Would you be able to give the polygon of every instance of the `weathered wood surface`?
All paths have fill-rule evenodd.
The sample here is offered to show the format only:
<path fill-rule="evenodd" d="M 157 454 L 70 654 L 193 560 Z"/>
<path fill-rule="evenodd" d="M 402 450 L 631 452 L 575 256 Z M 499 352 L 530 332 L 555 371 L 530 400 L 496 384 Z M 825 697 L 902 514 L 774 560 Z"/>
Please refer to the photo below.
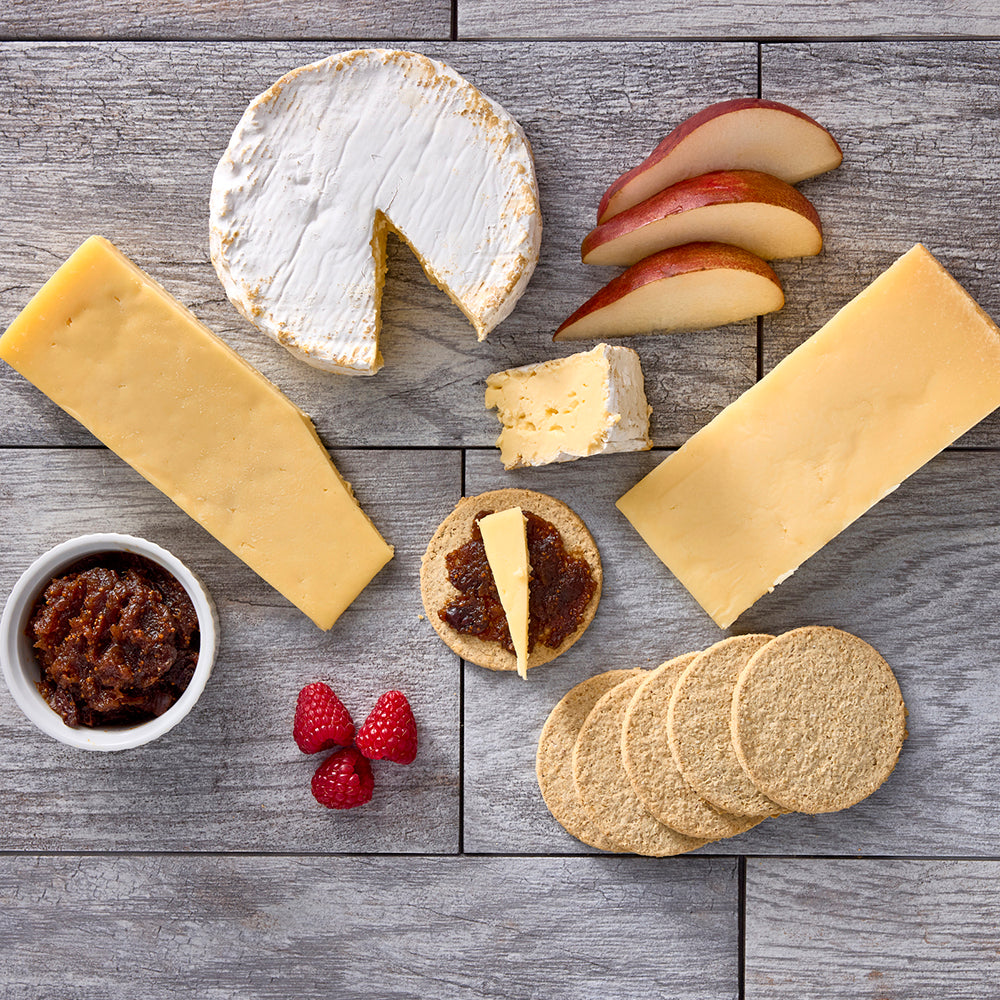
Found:
<path fill-rule="evenodd" d="M 848 811 L 820 816 L 788 816 L 769 821 L 741 836 L 702 849 L 703 853 L 942 856 L 1000 856 L 1000 782 L 992 749 L 1000 707 L 995 665 L 1000 661 L 1000 637 L 993 625 L 991 595 L 1000 591 L 1000 507 L 995 486 L 996 453 L 946 452 L 879 504 L 739 619 L 731 631 L 779 633 L 807 623 L 842 627 L 873 643 L 895 670 L 909 711 L 908 736 L 896 771 L 875 795 Z M 504 475 L 494 454 L 476 451 L 466 458 L 466 493 L 512 484 L 546 491 L 572 505 L 591 528 L 603 557 L 605 588 L 597 617 L 583 638 L 559 660 L 531 672 L 527 681 L 465 666 L 465 849 L 499 854 L 519 850 L 550 853 L 586 850 L 552 821 L 540 798 L 533 770 L 537 738 L 550 709 L 576 682 L 608 668 L 652 667 L 671 657 L 709 645 L 724 636 L 613 507 L 614 500 L 662 457 L 662 453 L 587 459 L 561 467 Z"/>
<path fill-rule="evenodd" d="M 734 863 L 713 858 L 664 868 L 638 858 L 552 859 L 161 857 L 81 857 L 0 858 L 0 936 L 5 940 L 4 983 L 17 998 L 133 998 L 139 981 L 143 997 L 260 998 L 427 1000 L 534 998 L 542 1000 L 600 1000 L 616 997 L 729 1000 L 737 995 L 737 882 Z"/>
<path fill-rule="evenodd" d="M 5 692 L 0 708 L 0 850 L 132 850 L 453 853 L 459 848 L 459 660 L 420 622 L 419 560 L 430 534 L 460 493 L 460 456 L 452 452 L 352 451 L 334 457 L 370 516 L 396 549 L 395 556 L 329 633 L 320 630 L 131 469 L 103 449 L 0 449 L 0 590 L 5 596 L 31 560 L 64 538 L 96 531 L 120 531 L 147 537 L 174 552 L 202 578 L 217 603 L 221 622 L 219 655 L 206 690 L 188 718 L 152 745 L 112 755 L 67 748 L 35 730 Z M 366 809 L 344 814 L 322 809 L 310 796 L 310 777 L 323 756 L 304 757 L 291 739 L 291 723 L 298 689 L 312 680 L 326 680 L 340 693 L 359 726 L 382 691 L 396 687 L 408 693 L 420 725 L 420 753 L 412 765 L 375 764 L 375 797 Z"/>
<path fill-rule="evenodd" d="M 997 893 L 1000 865 L 995 861 L 834 861 L 783 859 L 750 859 L 747 863 L 746 906 L 746 1000 L 817 1000 L 836 996 L 840 1000 L 887 1000 L 891 998 L 978 1000 L 1000 994 L 1000 898 Z"/>
<path fill-rule="evenodd" d="M 227 303 L 207 257 L 207 202 L 212 171 L 246 102 L 285 71 L 354 42 L 0 43 L 1 327 L 87 233 L 107 234 L 312 415 L 342 470 L 398 554 L 329 634 L 320 631 L 9 368 L 0 365 L 0 593 L 42 549 L 89 530 L 128 530 L 166 544 L 205 579 L 221 609 L 223 645 L 213 678 L 191 717 L 151 747 L 107 757 L 67 749 L 36 732 L 5 695 L 0 711 L 0 996 L 133 996 L 138 979 L 148 996 L 361 996 L 377 967 L 384 997 L 737 997 L 739 881 L 733 855 L 748 854 L 745 996 L 984 997 L 998 992 L 995 886 L 1000 845 L 1000 782 L 993 762 L 999 702 L 993 596 L 1000 588 L 1000 537 L 995 477 L 1000 421 L 993 417 L 962 441 L 989 451 L 953 450 L 932 462 L 743 616 L 734 631 L 780 631 L 808 622 L 841 626 L 873 642 L 896 669 L 909 710 L 909 736 L 896 772 L 873 798 L 840 815 L 784 817 L 690 857 L 661 861 L 588 856 L 546 813 L 533 778 L 536 737 L 551 707 L 577 681 L 609 667 L 646 666 L 717 640 L 721 634 L 615 510 L 613 501 L 664 456 L 662 450 L 506 474 L 492 445 L 497 423 L 482 407 L 482 380 L 492 371 L 573 351 L 548 340 L 554 325 L 614 272 L 579 265 L 576 250 L 606 182 L 643 157 L 675 122 L 715 99 L 757 92 L 757 45 L 731 42 L 434 42 L 443 7 L 334 7 L 327 28 L 301 18 L 319 8 L 203 5 L 182 31 L 170 11 L 66 3 L 50 9 L 20 2 L 0 13 L 0 36 L 385 37 L 396 30 L 455 67 L 521 119 L 535 147 L 545 215 L 544 257 L 518 310 L 484 345 L 398 244 L 385 297 L 385 369 L 373 379 L 345 380 L 313 371 L 252 330 Z M 995 132 L 1000 44 L 952 41 L 761 45 L 761 92 L 811 112 L 843 141 L 845 166 L 802 187 L 823 215 L 828 247 L 817 259 L 779 264 L 789 305 L 764 323 L 761 359 L 753 323 L 712 334 L 639 339 L 658 446 L 679 444 L 808 335 L 905 248 L 922 238 L 993 315 L 998 315 Z M 523 681 L 460 664 L 422 620 L 417 575 L 425 542 L 462 491 L 468 494 L 507 484 L 534 487 L 564 499 L 586 519 L 604 555 L 605 592 L 597 620 L 571 652 Z M 462 34 L 798 36 L 1000 33 L 992 3 L 901 9 L 882 3 L 619 8 L 611 19 L 587 5 L 458 2 Z M 314 804 L 307 785 L 317 760 L 301 756 L 289 737 L 295 693 L 315 678 L 331 679 L 359 720 L 386 687 L 408 691 L 421 728 L 421 753 L 411 767 L 377 766 L 375 800 L 363 810 L 337 815 Z"/>
<path fill-rule="evenodd" d="M 786 308 L 764 319 L 763 368 L 769 370 L 917 241 L 924 243 L 995 319 L 1000 319 L 1000 284 L 995 280 L 1000 260 L 1000 216 L 995 209 L 1000 195 L 1000 175 L 996 168 L 996 109 L 1000 93 L 1000 44 L 975 42 L 766 45 L 762 48 L 762 95 L 801 106 L 831 130 L 845 150 L 841 168 L 800 186 L 814 202 L 824 223 L 825 249 L 819 258 L 777 263 L 776 268 L 785 282 Z M 1000 445 L 1000 415 L 995 414 L 961 440 L 964 445 Z"/>
<path fill-rule="evenodd" d="M 0 16 L 0 38 L 132 39 L 335 38 L 351 37 L 381 39 L 392 37 L 415 39 L 450 38 L 452 17 L 450 0 L 368 0 L 361 4 L 348 0 L 294 0 L 278 4 L 268 0 L 169 0 L 159 3 L 134 3 L 124 0 L 97 3 L 92 0 L 61 0 L 57 3 L 43 3 L 36 0 L 5 0 Z"/>
<path fill-rule="evenodd" d="M 499 430 L 496 416 L 483 407 L 484 380 L 492 371 L 572 353 L 581 346 L 551 344 L 551 332 L 616 271 L 582 266 L 578 243 L 592 225 L 600 192 L 613 177 L 656 143 L 666 107 L 696 107 L 720 96 L 756 92 L 755 45 L 657 44 L 423 45 L 420 50 L 448 61 L 520 120 L 531 140 L 538 167 L 544 222 L 542 259 L 518 309 L 483 344 L 443 293 L 431 286 L 407 248 L 394 244 L 383 306 L 385 368 L 372 378 L 348 378 L 313 370 L 251 327 L 228 302 L 208 258 L 208 202 L 212 173 L 247 102 L 287 70 L 351 44 L 308 43 L 200 44 L 0 44 L 0 136 L 9 152 L 0 161 L 0 197 L 5 207 L 0 233 L 0 327 L 5 326 L 61 261 L 92 231 L 107 235 L 311 414 L 328 446 L 492 445 Z M 751 321 L 689 338 L 645 338 L 635 345 L 643 358 L 657 443 L 677 446 L 749 385 L 755 377 L 756 328 Z M 0 362 L 0 444 L 82 444 L 90 440 L 80 427 Z"/>
<path fill-rule="evenodd" d="M 582 38 L 696 38 L 737 39 L 779 37 L 816 38 L 981 36 L 998 34 L 1000 15 L 991 0 L 967 0 L 963 4 L 943 5 L 927 0 L 903 7 L 888 0 L 850 0 L 834 5 L 815 0 L 789 5 L 773 0 L 741 0 L 735 3 L 707 0 L 685 6 L 664 2 L 615 4 L 554 0 L 542 6 L 525 0 L 458 0 L 456 34 L 463 39 Z M 33 0 L 9 0 L 0 16 L 0 38 L 168 39 L 383 38 L 448 39 L 452 30 L 452 4 L 438 0 L 427 4 L 410 0 L 323 4 L 308 0 L 278 6 L 267 0 L 244 0 L 236 5 L 217 0 L 202 4 L 186 0 L 136 5 L 120 0 L 102 4 L 84 0 L 46 4 Z"/>
<path fill-rule="evenodd" d="M 887 0 L 846 0 L 837 4 L 813 0 L 789 4 L 775 0 L 702 0 L 684 5 L 662 0 L 610 4 L 599 0 L 552 0 L 544 5 L 528 0 L 458 0 L 458 32 L 460 38 L 628 38 L 673 37 L 736 39 L 754 38 L 921 37 L 996 35 L 1000 29 L 1000 12 L 991 0 L 970 0 L 957 4 L 941 4 L 929 0 L 903 5 Z"/>

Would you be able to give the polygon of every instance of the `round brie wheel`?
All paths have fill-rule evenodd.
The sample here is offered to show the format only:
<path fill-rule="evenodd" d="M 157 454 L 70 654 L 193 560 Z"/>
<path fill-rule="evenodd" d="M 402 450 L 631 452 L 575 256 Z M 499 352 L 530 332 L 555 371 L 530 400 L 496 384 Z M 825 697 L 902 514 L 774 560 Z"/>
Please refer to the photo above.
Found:
<path fill-rule="evenodd" d="M 367 49 L 344 52 L 290 72 L 250 103 L 215 171 L 210 201 L 212 261 L 230 300 L 249 321 L 312 366 L 349 374 L 373 374 L 383 365 L 378 343 L 380 294 L 385 274 L 386 235 L 392 229 L 412 248 L 431 281 L 443 289 L 472 323 L 480 340 L 510 313 L 525 288 L 538 258 L 541 234 L 538 190 L 529 143 L 514 118 L 444 64 L 410 51 Z"/>

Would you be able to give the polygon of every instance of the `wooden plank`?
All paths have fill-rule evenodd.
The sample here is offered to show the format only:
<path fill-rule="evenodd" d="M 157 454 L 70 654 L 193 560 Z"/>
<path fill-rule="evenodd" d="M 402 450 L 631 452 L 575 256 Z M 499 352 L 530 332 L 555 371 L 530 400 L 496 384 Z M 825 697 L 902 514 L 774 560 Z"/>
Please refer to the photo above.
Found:
<path fill-rule="evenodd" d="M 334 457 L 371 518 L 396 547 L 395 557 L 327 634 L 321 631 L 133 471 L 105 450 L 1 449 L 0 458 L 0 592 L 6 594 L 26 565 L 54 544 L 74 535 L 107 530 L 137 534 L 166 546 L 201 576 L 217 604 L 221 621 L 221 648 L 209 685 L 191 715 L 165 737 L 143 748 L 107 755 L 71 749 L 40 733 L 24 718 L 5 691 L 0 704 L 0 849 L 160 850 L 383 851 L 454 852 L 458 845 L 459 778 L 458 715 L 459 661 L 419 625 L 420 597 L 415 582 L 422 550 L 434 526 L 459 493 L 460 459 L 452 452 L 351 451 Z M 398 687 L 411 699 L 421 739 L 417 761 L 407 767 L 377 762 L 375 798 L 364 808 L 342 814 L 322 809 L 311 797 L 308 782 L 322 757 L 304 757 L 291 739 L 291 724 L 298 690 L 313 679 L 330 681 L 360 724 L 382 691 Z"/>
<path fill-rule="evenodd" d="M 98 4 L 90 0 L 70 0 L 51 5 L 32 0 L 7 0 L 0 16 L 0 36 L 7 38 L 128 39 L 297 38 L 449 38 L 451 30 L 451 0 L 368 0 L 361 4 L 340 0 L 325 4 L 316 0 L 297 0 L 279 5 L 269 0 L 242 0 L 237 5 L 221 0 L 183 0 L 137 5 L 121 0 Z"/>
<path fill-rule="evenodd" d="M 229 304 L 209 262 L 207 223 L 211 175 L 247 102 L 289 68 L 327 55 L 331 44 L 270 42 L 251 44 L 0 44 L 0 129 L 15 152 L 0 162 L 0 195 L 5 205 L 5 224 L 0 234 L 5 276 L 0 292 L 0 327 L 6 324 L 62 260 L 92 231 L 107 235 L 311 414 L 328 445 L 491 445 L 499 430 L 495 416 L 483 408 L 484 379 L 489 373 L 574 352 L 579 346 L 551 344 L 553 328 L 615 273 L 579 264 L 579 241 L 592 225 L 600 192 L 619 171 L 643 157 L 662 132 L 665 107 L 692 109 L 722 96 L 756 91 L 756 47 L 748 44 L 494 44 L 421 46 L 428 54 L 445 59 L 523 122 L 536 154 L 545 223 L 541 264 L 514 314 L 482 344 L 443 293 L 431 286 L 408 250 L 395 244 L 383 303 L 385 368 L 373 378 L 348 378 L 315 371 L 254 330 Z M 726 330 L 684 337 L 642 338 L 635 343 L 645 364 L 657 443 L 679 444 L 755 379 L 756 326 L 749 321 Z M 82 444 L 90 438 L 7 367 L 0 364 L 0 444 Z"/>
<path fill-rule="evenodd" d="M 990 748 L 1000 707 L 995 665 L 1000 659 L 1000 637 L 992 626 L 991 596 L 1000 589 L 1000 542 L 993 453 L 946 452 L 848 529 L 737 621 L 733 633 L 782 632 L 804 624 L 834 625 L 861 636 L 881 651 L 897 674 L 909 712 L 909 735 L 896 771 L 874 796 L 848 811 L 820 816 L 787 816 L 768 822 L 737 838 L 704 848 L 703 853 L 871 855 L 1000 855 L 1000 811 Z M 578 681 L 608 668 L 651 667 L 670 657 L 706 646 L 724 636 L 614 509 L 614 500 L 662 457 L 662 453 L 610 456 L 504 476 L 495 453 L 477 452 L 467 456 L 466 491 L 469 495 L 508 484 L 537 489 L 563 499 L 585 519 L 602 554 L 606 583 L 597 617 L 583 638 L 559 660 L 530 673 L 527 682 L 467 665 L 465 671 L 465 842 L 467 850 L 573 852 L 584 849 L 558 827 L 545 810 L 533 774 L 538 733 L 552 706 Z"/>
<path fill-rule="evenodd" d="M 173 857 L 70 857 L 9 857 L 0 864 L 0 932 L 6 944 L 4 984 L 19 996 L 134 998 L 136 977 L 141 974 L 143 995 L 153 999 L 189 993 L 214 1000 L 235 997 L 349 1000 L 368 995 L 386 1000 L 525 997 L 596 1000 L 612 996 L 722 1000 L 736 996 L 736 883 L 732 862 L 709 860 L 663 867 L 638 859 L 544 859 Z"/>
<path fill-rule="evenodd" d="M 750 859 L 747 864 L 746 941 L 746 1000 L 807 1000 L 835 995 L 843 1000 L 900 997 L 947 997 L 951 1000 L 979 1000 L 1000 991 L 1000 905 L 996 890 L 1000 864 L 995 861 L 838 861 Z"/>
<path fill-rule="evenodd" d="M 837 170 L 800 186 L 815 204 L 823 220 L 826 247 L 820 257 L 776 264 L 786 286 L 786 309 L 765 318 L 763 363 L 768 370 L 916 242 L 924 242 L 988 313 L 1000 320 L 1000 290 L 994 277 L 1000 264 L 1000 224 L 992 207 L 1000 196 L 1000 178 L 995 170 L 995 131 L 983 124 L 992 120 L 997 99 L 1000 51 L 995 44 L 970 42 L 765 45 L 762 51 L 763 96 L 801 106 L 831 130 L 844 149 L 844 164 Z M 964 438 L 962 445 L 1000 446 L 1000 415 L 994 414 Z"/>
<path fill-rule="evenodd" d="M 613 10 L 599 0 L 551 0 L 543 6 L 527 0 L 461 0 L 458 12 L 458 38 L 467 38 L 622 38 L 677 37 L 733 39 L 777 37 L 820 38 L 900 36 L 917 37 L 984 35 L 996 34 L 1000 23 L 996 5 L 986 0 L 973 0 L 957 5 L 925 4 L 902 7 L 888 0 L 845 0 L 837 5 L 811 0 L 790 5 L 776 0 L 708 0 L 682 5 L 662 0 L 616 4 Z"/>

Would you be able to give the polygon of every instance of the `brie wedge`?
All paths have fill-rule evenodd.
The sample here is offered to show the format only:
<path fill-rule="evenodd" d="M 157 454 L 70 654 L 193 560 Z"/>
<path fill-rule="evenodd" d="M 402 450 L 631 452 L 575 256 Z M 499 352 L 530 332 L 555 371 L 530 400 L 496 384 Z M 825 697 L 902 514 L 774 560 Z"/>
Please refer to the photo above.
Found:
<path fill-rule="evenodd" d="M 380 296 L 385 274 L 386 236 L 392 229 L 412 248 L 431 281 L 444 290 L 472 323 L 480 340 L 510 313 L 527 284 L 538 258 L 541 232 L 538 192 L 530 146 L 521 128 L 510 115 L 443 63 L 407 51 L 367 49 L 340 53 L 290 72 L 250 103 L 216 169 L 211 194 L 211 259 L 230 299 L 247 319 L 299 357 L 318 368 L 349 374 L 374 374 L 383 364 L 378 345 Z"/>
<path fill-rule="evenodd" d="M 486 381 L 485 406 L 496 410 L 503 428 L 496 442 L 506 469 L 565 462 L 596 454 L 646 450 L 652 447 L 649 431 L 650 409 L 644 391 L 644 382 L 638 355 L 631 349 L 600 344 L 590 351 L 490 375 Z"/>

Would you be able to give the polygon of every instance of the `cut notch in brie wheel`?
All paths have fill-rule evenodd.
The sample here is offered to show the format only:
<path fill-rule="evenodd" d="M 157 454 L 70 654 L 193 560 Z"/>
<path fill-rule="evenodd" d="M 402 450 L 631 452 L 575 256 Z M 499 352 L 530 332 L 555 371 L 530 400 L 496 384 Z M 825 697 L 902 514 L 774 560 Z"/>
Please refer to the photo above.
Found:
<path fill-rule="evenodd" d="M 538 192 L 530 146 L 521 128 L 510 115 L 445 64 L 408 51 L 365 49 L 340 53 L 290 72 L 250 103 L 216 169 L 211 194 L 211 251 L 213 263 L 231 301 L 254 325 L 314 367 L 349 374 L 373 374 L 383 365 L 378 345 L 380 296 L 385 274 L 385 237 L 391 228 L 412 248 L 431 281 L 444 290 L 472 323 L 480 340 L 510 313 L 527 284 L 538 257 L 541 231 Z"/>

